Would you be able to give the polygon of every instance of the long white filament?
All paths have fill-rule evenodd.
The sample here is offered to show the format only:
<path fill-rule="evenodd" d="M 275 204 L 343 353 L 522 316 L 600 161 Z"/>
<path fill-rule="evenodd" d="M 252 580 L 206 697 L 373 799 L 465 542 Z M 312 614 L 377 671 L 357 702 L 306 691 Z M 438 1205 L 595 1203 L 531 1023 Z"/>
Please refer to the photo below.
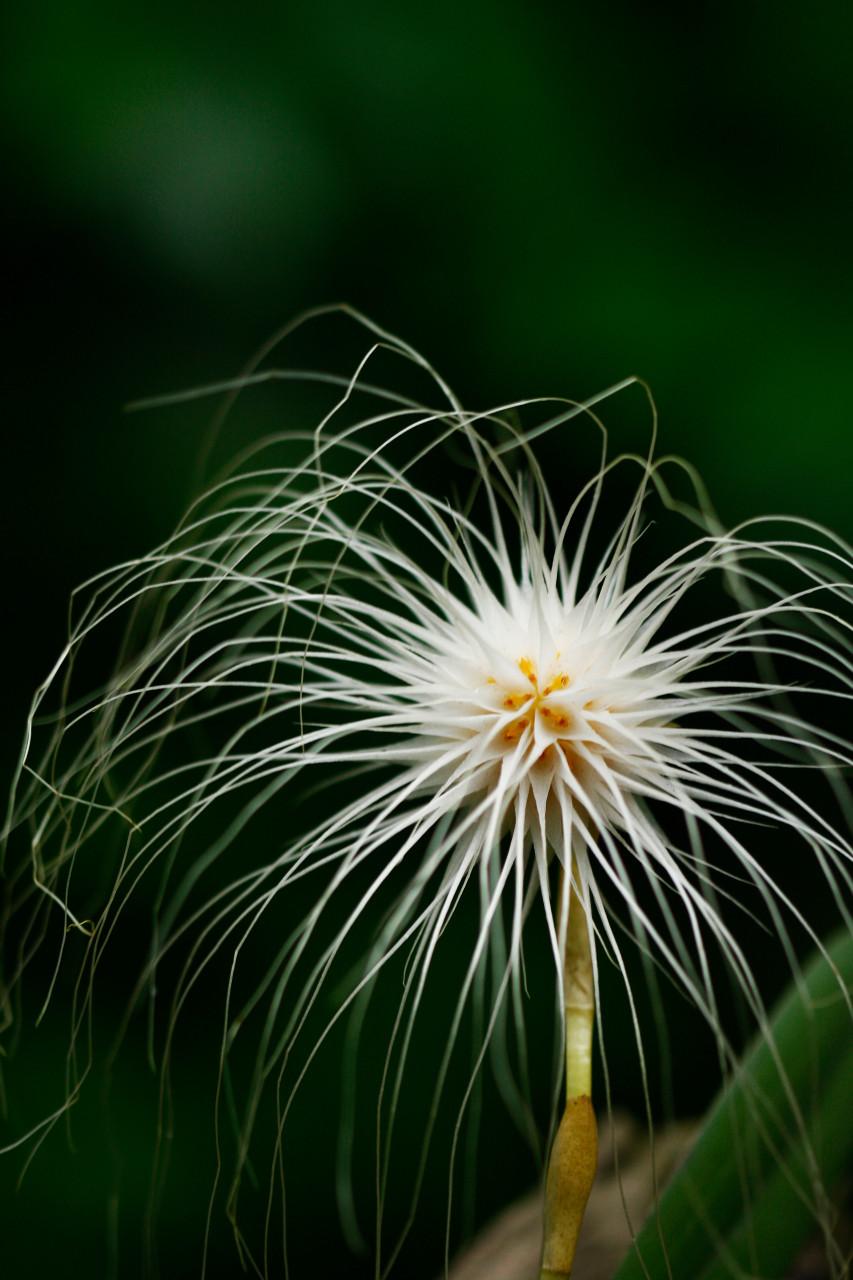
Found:
<path fill-rule="evenodd" d="M 64 922 L 57 972 L 66 946 L 64 926 L 89 929 L 74 888 L 113 831 L 122 847 L 83 961 L 72 1023 L 82 1055 L 68 1088 L 71 1102 L 89 1070 L 83 1036 L 99 971 L 130 902 L 155 883 L 156 932 L 133 999 L 150 995 L 165 960 L 180 959 L 160 1052 L 166 1093 L 173 1032 L 201 979 L 221 955 L 229 957 L 217 1089 L 219 1157 L 230 1055 L 257 1022 L 249 1084 L 237 1102 L 227 1196 L 233 1218 L 265 1099 L 275 1099 L 276 1125 L 266 1244 L 239 1247 L 260 1275 L 271 1270 L 273 1200 L 292 1103 L 309 1066 L 344 1016 L 356 1056 L 376 980 L 405 964 L 399 1011 L 388 1040 L 376 1123 L 376 1274 L 392 1265 L 412 1217 L 453 1053 L 470 1009 L 479 1032 L 463 1109 L 489 1051 L 501 1092 L 526 1132 L 536 1132 L 529 1113 L 523 941 L 534 926 L 547 941 L 560 989 L 564 924 L 553 904 L 555 864 L 582 866 L 595 968 L 606 954 L 631 982 L 616 933 L 622 932 L 684 991 L 711 1023 L 725 1067 L 736 1060 L 720 1022 L 713 974 L 721 956 L 758 1028 L 767 1028 L 762 996 L 725 904 L 740 897 L 768 923 L 794 966 L 793 924 L 821 945 L 804 907 L 749 850 L 750 822 L 783 827 L 849 922 L 851 848 L 831 809 L 793 781 L 808 769 L 825 774 L 841 807 L 849 745 L 822 723 L 824 706 L 851 699 L 849 548 L 804 521 L 721 529 L 698 488 L 692 504 L 677 495 L 683 464 L 640 455 L 610 459 L 593 404 L 543 404 L 546 418 L 525 430 L 515 424 L 520 404 L 469 415 L 417 352 L 366 322 L 375 339 L 370 359 L 389 353 L 433 377 L 439 403 L 431 407 L 365 382 L 368 357 L 350 378 L 305 374 L 337 395 L 318 429 L 260 443 L 197 502 L 174 535 L 149 554 L 99 575 L 76 593 L 69 641 L 34 699 L 6 826 L 8 840 L 27 832 L 28 861 L 12 884 L 26 902 L 28 881 Z M 405 1084 L 446 931 L 464 919 L 468 900 L 478 903 L 471 952 L 446 1005 L 411 1203 L 384 1257 L 384 1210 Z M 601 462 L 564 515 L 536 450 L 587 421 L 601 435 Z M 126 633 L 117 670 L 94 694 L 75 682 L 79 654 L 118 626 Z M 288 818 L 275 849 L 248 848 L 239 873 L 218 881 L 214 871 L 244 841 L 257 811 L 285 804 Z M 687 535 L 650 563 L 642 542 L 649 505 Z M 471 503 L 461 507 L 434 464 L 449 443 L 473 476 Z M 254 936 L 279 912 L 281 947 L 242 992 Z M 347 1167 L 354 1137 L 342 1133 L 339 1196 L 350 1235 L 359 1234 Z M 321 820 L 297 804 L 315 787 L 325 796 Z M 627 499 L 609 497 L 632 469 L 638 479 Z M 374 940 L 360 958 L 352 952 L 370 918 Z M 297 919 L 288 903 L 315 887 Z M 321 1013 L 330 990 L 342 990 L 332 1012 Z"/>

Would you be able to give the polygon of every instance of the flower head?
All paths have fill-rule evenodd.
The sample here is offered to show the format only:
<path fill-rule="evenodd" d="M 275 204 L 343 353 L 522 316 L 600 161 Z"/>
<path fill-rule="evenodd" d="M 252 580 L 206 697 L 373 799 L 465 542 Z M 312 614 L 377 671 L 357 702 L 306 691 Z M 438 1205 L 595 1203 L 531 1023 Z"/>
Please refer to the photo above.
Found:
<path fill-rule="evenodd" d="M 611 459 L 593 405 L 546 404 L 535 428 L 521 428 L 510 405 L 483 415 L 466 413 L 438 377 L 436 407 L 367 384 L 367 356 L 350 378 L 330 379 L 336 399 L 317 429 L 264 440 L 207 492 L 163 546 L 90 582 L 61 658 L 35 700 L 9 826 L 30 830 L 30 868 L 40 900 L 62 921 L 88 933 L 74 1018 L 75 1036 L 128 904 L 154 882 L 155 935 L 133 999 L 153 993 L 154 976 L 180 956 L 160 1045 L 165 1063 L 196 984 L 225 956 L 219 1082 L 252 1023 L 250 1065 L 236 1100 L 229 1200 L 232 1209 L 256 1139 L 263 1098 L 277 1095 L 271 1168 L 278 1166 L 292 1102 L 315 1055 L 346 1014 L 355 1052 L 373 985 L 385 969 L 404 963 L 399 1011 L 386 1041 L 380 1097 L 379 1200 L 386 1196 L 392 1133 L 420 1016 L 444 936 L 467 899 L 478 905 L 465 966 L 446 999 L 424 1132 L 425 1150 L 466 1011 L 475 1009 L 474 1081 L 490 1046 L 501 1090 L 523 1116 L 525 1084 L 523 937 L 536 928 L 554 956 L 553 996 L 560 1011 L 569 895 L 584 906 L 596 978 L 604 955 L 626 974 L 626 937 L 691 996 L 716 1032 L 724 1064 L 734 1058 L 717 1011 L 714 953 L 724 958 L 759 1025 L 764 1007 L 729 906 L 738 876 L 792 961 L 794 924 L 820 944 L 807 913 L 749 847 L 752 823 L 785 827 L 840 905 L 849 882 L 849 849 L 831 816 L 791 782 L 794 766 L 826 772 L 836 790 L 846 747 L 799 704 L 847 694 L 851 672 L 844 654 L 850 556 L 837 539 L 802 522 L 721 528 L 696 485 L 692 505 L 674 493 L 690 469 L 652 454 Z M 566 496 L 547 482 L 536 451 L 552 439 L 569 440 L 584 422 L 601 435 L 601 463 Z M 78 655 L 118 628 L 124 636 L 115 673 L 94 696 L 72 693 Z M 450 448 L 469 477 L 462 497 L 435 461 Z M 681 541 L 661 552 L 651 514 L 680 524 Z M 426 370 L 412 349 L 374 329 L 379 348 Z M 59 710 L 39 729 L 49 695 L 60 689 Z M 507 1024 L 516 1030 L 517 1052 L 501 1047 Z M 274 814 L 258 848 L 257 814 Z M 351 1189 L 343 1178 L 340 1197 L 349 1215 Z M 116 858 L 104 886 L 104 849 Z"/>

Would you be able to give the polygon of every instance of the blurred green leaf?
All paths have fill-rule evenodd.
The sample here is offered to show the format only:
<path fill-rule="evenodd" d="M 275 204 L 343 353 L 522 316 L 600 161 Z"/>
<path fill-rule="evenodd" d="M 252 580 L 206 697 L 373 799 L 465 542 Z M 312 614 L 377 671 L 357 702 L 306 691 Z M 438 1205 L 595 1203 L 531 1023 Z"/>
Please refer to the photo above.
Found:
<path fill-rule="evenodd" d="M 691 1154 L 644 1225 L 634 1247 L 617 1272 L 616 1280 L 691 1276 L 714 1280 L 733 1275 L 781 1277 L 803 1243 L 816 1231 L 816 1174 L 824 1187 L 832 1187 L 853 1155 L 853 1135 L 848 1119 L 853 1062 L 848 1005 L 839 986 L 839 974 L 847 984 L 853 976 L 853 938 L 845 935 L 828 946 L 826 956 L 819 956 L 778 1005 L 771 1024 L 773 1046 L 763 1037 L 749 1052 L 739 1074 L 714 1107 Z M 802 1115 L 802 1129 L 797 1123 L 797 1111 Z"/>

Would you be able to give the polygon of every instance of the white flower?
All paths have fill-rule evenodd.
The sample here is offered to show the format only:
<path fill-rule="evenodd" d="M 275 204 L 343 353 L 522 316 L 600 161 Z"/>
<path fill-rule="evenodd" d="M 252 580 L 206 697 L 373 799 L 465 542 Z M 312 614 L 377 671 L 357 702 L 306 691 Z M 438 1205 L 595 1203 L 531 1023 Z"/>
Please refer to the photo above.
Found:
<path fill-rule="evenodd" d="M 850 851 L 827 806 L 796 786 L 794 766 L 817 767 L 839 793 L 845 743 L 819 724 L 825 699 L 848 697 L 849 552 L 833 537 L 803 522 L 755 522 L 724 533 L 702 499 L 692 507 L 670 491 L 691 475 L 681 463 L 633 456 L 607 459 L 559 510 L 581 419 L 596 423 L 590 406 L 551 405 L 535 429 L 517 427 L 511 406 L 483 415 L 466 414 L 440 381 L 437 409 L 366 385 L 365 359 L 318 430 L 262 441 L 194 507 L 175 535 L 152 553 L 93 580 L 62 656 L 35 700 L 10 826 L 29 823 L 35 882 L 70 923 L 95 930 L 82 960 L 82 1010 L 129 903 L 155 877 L 157 924 L 151 955 L 134 994 L 142 996 L 167 957 L 184 957 L 171 994 L 164 1053 L 204 971 L 227 955 L 220 1079 L 244 1021 L 257 1023 L 251 1076 L 236 1103 L 238 1136 L 230 1156 L 232 1204 L 255 1139 L 263 1097 L 279 1089 L 276 1160 L 293 1099 L 310 1062 L 342 1015 L 353 1013 L 351 1044 L 357 1046 L 368 991 L 383 968 L 406 960 L 398 1019 L 385 1045 L 379 1199 L 385 1196 L 390 1139 L 419 1013 L 444 935 L 468 896 L 479 902 L 466 968 L 446 997 L 423 1136 L 425 1150 L 464 1015 L 473 1004 L 479 1036 L 473 1079 L 491 1041 L 500 1088 L 523 1114 L 525 1044 L 522 939 L 535 930 L 550 941 L 558 1007 L 570 884 L 588 908 L 596 974 L 604 953 L 628 975 L 624 949 L 632 941 L 689 994 L 715 1029 L 724 1063 L 734 1060 L 716 1009 L 714 950 L 725 958 L 759 1026 L 765 1007 L 727 902 L 747 881 L 749 911 L 764 915 L 793 965 L 795 923 L 820 947 L 804 898 L 793 899 L 749 847 L 754 823 L 783 827 L 802 847 L 804 875 L 823 882 L 843 912 Z M 73 701 L 73 666 L 81 649 L 127 626 L 117 672 L 97 695 Z M 83 865 L 90 849 L 101 865 L 109 831 L 122 832 L 112 881 L 94 911 Z M 251 938 L 273 918 L 281 946 L 244 988 L 241 971 Z M 470 472 L 471 493 L 460 500 L 436 461 L 449 446 Z M 275 845 L 258 849 L 251 825 L 264 806 L 277 816 Z M 652 517 L 679 524 L 683 540 L 661 553 Z M 543 475 L 536 451 L 558 436 L 560 471 Z M 48 732 L 37 723 L 57 687 L 61 707 Z M 395 355 L 427 368 L 405 344 L 378 333 Z M 517 1055 L 500 1046 L 509 1013 L 519 1041 Z M 350 951 L 367 927 L 374 937 L 359 961 Z M 636 477 L 627 502 L 619 487 L 629 471 Z M 330 1011 L 317 1003 L 345 983 Z M 304 798 L 320 786 L 322 812 Z"/>

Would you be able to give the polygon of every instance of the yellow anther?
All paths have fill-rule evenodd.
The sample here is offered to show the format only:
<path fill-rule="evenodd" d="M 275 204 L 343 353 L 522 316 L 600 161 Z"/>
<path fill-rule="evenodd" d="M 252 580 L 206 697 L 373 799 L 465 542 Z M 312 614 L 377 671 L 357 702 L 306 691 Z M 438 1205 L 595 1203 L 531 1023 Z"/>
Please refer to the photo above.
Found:
<path fill-rule="evenodd" d="M 535 665 L 528 657 L 522 657 L 518 663 L 519 668 L 524 676 L 535 686 L 538 684 L 538 680 Z"/>
<path fill-rule="evenodd" d="M 490 676 L 489 676 L 486 681 L 487 684 L 493 685 L 497 683 L 496 679 L 494 677 Z"/>
<path fill-rule="evenodd" d="M 520 671 L 533 687 L 532 691 L 505 693 L 501 702 L 502 709 L 511 712 L 525 711 L 524 715 L 513 720 L 503 731 L 503 740 L 508 743 L 516 743 L 527 729 L 533 724 L 537 713 L 541 713 L 549 728 L 555 733 L 567 729 L 572 722 L 572 714 L 545 704 L 548 697 L 565 689 L 571 684 L 571 678 L 566 672 L 560 672 L 550 680 L 546 687 L 540 688 L 536 666 L 531 658 L 524 656 L 516 661 Z M 547 759 L 553 754 L 547 744 L 537 759 Z M 489 677 L 488 683 L 497 683 L 493 677 Z M 560 747 L 564 747 L 563 742 L 557 742 Z"/>
<path fill-rule="evenodd" d="M 530 724 L 528 717 L 521 717 L 508 726 L 503 735 L 504 739 L 509 742 L 513 742 L 518 740 L 523 732 Z"/>
<path fill-rule="evenodd" d="M 542 696 L 547 696 L 559 690 L 567 688 L 570 682 L 570 678 L 567 674 L 561 673 L 550 682 L 543 691 Z"/>
<path fill-rule="evenodd" d="M 556 728 L 564 728 L 568 726 L 569 722 L 569 718 L 564 714 L 558 712 L 548 706 L 542 706 L 540 709 L 542 717 L 553 723 Z"/>

